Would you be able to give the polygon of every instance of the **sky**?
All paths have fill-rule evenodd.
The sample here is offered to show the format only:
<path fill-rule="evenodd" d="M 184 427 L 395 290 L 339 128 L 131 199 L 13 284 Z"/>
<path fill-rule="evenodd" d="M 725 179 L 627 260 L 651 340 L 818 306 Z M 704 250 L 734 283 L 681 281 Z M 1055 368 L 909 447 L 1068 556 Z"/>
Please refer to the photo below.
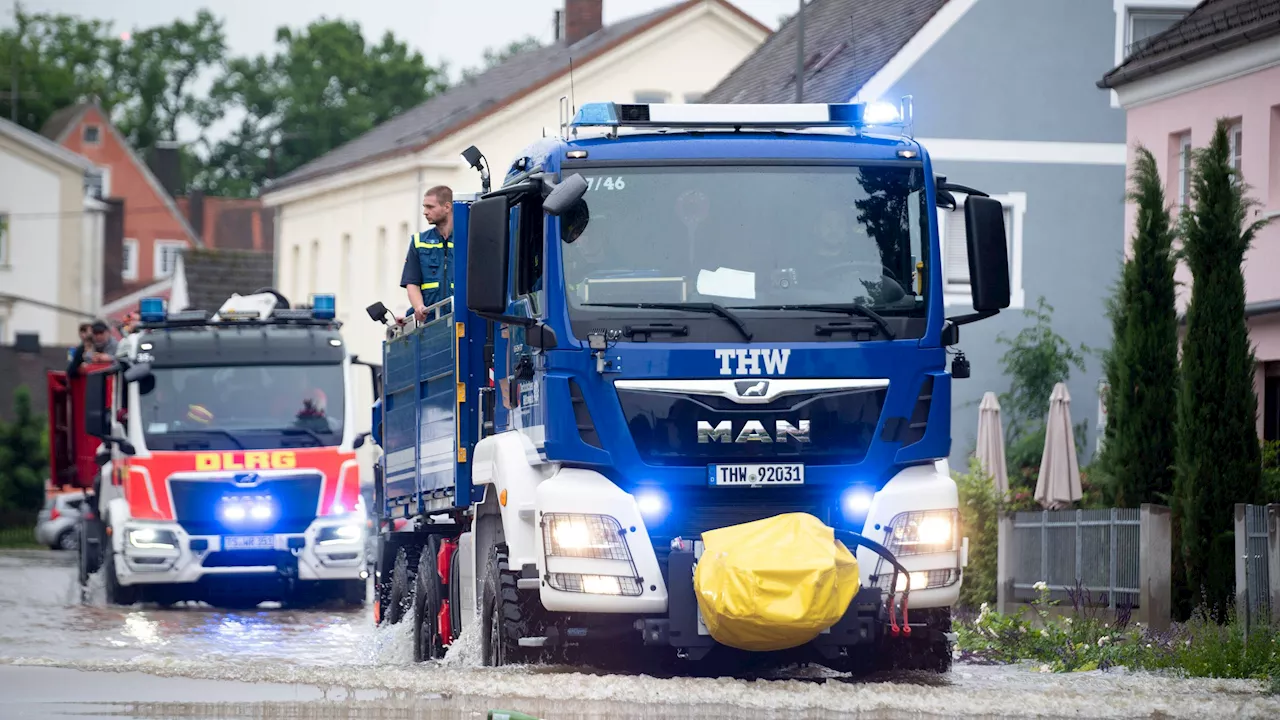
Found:
<path fill-rule="evenodd" d="M 113 0 L 21 0 L 24 11 L 66 13 L 112 21 L 117 32 L 172 22 L 177 19 L 193 20 L 199 9 L 208 8 L 223 20 L 231 56 L 274 52 L 276 29 L 284 24 L 298 29 L 323 16 L 358 22 L 367 40 L 377 41 L 387 29 L 422 53 L 430 64 L 446 63 L 451 77 L 456 78 L 462 68 L 480 65 L 486 47 L 500 47 L 531 34 L 548 43 L 552 41 L 554 11 L 564 6 L 561 0 Z M 794 13 L 800 0 L 736 0 L 735 5 L 774 30 L 781 15 Z M 608 24 L 672 4 L 677 0 L 603 0 L 604 23 Z M 3 25 L 12 25 L 12 0 L 0 0 Z M 229 118 L 210 131 L 214 139 L 233 124 Z M 183 141 L 192 139 L 193 128 L 180 129 Z M 204 90 L 213 79 L 207 73 L 197 89 Z"/>

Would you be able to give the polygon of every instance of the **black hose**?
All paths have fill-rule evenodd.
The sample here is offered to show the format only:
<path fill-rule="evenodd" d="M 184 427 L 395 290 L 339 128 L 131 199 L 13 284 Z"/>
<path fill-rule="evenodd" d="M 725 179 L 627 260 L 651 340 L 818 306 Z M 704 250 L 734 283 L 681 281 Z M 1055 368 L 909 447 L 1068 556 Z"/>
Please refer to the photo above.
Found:
<path fill-rule="evenodd" d="M 832 529 L 837 538 L 848 544 L 864 546 L 883 558 L 895 568 L 890 584 L 888 594 L 888 601 L 891 629 L 894 635 L 899 633 L 894 606 L 898 573 L 901 572 L 906 579 L 906 585 L 903 592 L 903 625 L 902 630 L 905 634 L 910 635 L 910 628 L 908 624 L 908 606 L 911 581 L 910 574 L 891 552 L 881 544 L 852 531 Z"/>

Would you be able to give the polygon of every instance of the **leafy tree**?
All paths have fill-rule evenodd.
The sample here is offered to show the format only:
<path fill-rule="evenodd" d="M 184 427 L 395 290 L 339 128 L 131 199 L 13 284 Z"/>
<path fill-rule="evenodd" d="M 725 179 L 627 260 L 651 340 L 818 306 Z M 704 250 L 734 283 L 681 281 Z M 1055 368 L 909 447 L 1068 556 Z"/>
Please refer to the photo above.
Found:
<path fill-rule="evenodd" d="M 111 31 L 111 23 L 95 20 L 85 20 L 75 16 L 28 12 L 16 9 L 14 25 L 0 31 L 0 59 L 5 63 L 0 84 L 0 117 L 13 119 L 13 99 L 9 97 L 13 73 L 17 75 L 17 123 L 37 133 L 57 110 L 95 95 L 108 112 L 123 95 L 117 84 L 115 68 L 123 44 Z"/>
<path fill-rule="evenodd" d="M 1115 502 L 1122 507 L 1136 507 L 1145 502 L 1168 503 L 1173 486 L 1177 400 L 1178 347 L 1172 224 L 1154 157 L 1145 147 L 1137 147 L 1135 155 L 1134 187 L 1130 197 L 1137 205 L 1136 231 L 1133 241 L 1132 259 L 1125 263 L 1119 303 L 1119 334 L 1114 337 L 1108 377 L 1111 381 L 1106 465 L 1115 482 Z"/>
<path fill-rule="evenodd" d="M 243 197 L 257 193 L 268 178 L 280 177 L 432 97 L 448 85 L 444 69 L 428 66 L 422 56 L 387 32 L 378 44 L 367 43 L 357 23 L 321 19 L 296 32 L 284 26 L 277 31 L 278 50 L 275 55 L 233 59 L 210 93 L 217 107 L 241 109 L 246 116 L 238 129 L 211 149 L 207 168 L 196 184 L 207 191 Z"/>
<path fill-rule="evenodd" d="M 1009 427 L 1008 432 L 1013 441 L 1043 431 L 1053 387 L 1059 382 L 1068 381 L 1073 366 L 1083 373 L 1085 368 L 1084 360 L 1089 348 L 1083 344 L 1075 348 L 1051 328 L 1053 308 L 1040 296 L 1036 308 L 1026 308 L 1023 314 L 1035 320 L 1034 324 L 1024 328 L 1010 340 L 1002 333 L 996 341 L 1009 347 L 1001 359 L 1006 374 L 1010 380 L 1010 389 L 999 397 Z"/>
<path fill-rule="evenodd" d="M 961 589 L 960 606 L 974 608 L 984 603 L 994 603 L 997 598 L 998 528 L 1001 501 L 992 478 L 974 456 L 970 460 L 969 473 L 953 472 L 958 491 L 960 522 L 964 535 L 969 538 L 970 548 L 969 564 L 965 571 Z"/>
<path fill-rule="evenodd" d="M 462 69 L 461 74 L 462 83 L 468 82 L 486 71 L 504 63 L 517 55 L 543 47 L 541 40 L 535 36 L 529 35 L 521 39 L 513 41 L 500 49 L 488 48 L 483 52 L 483 61 L 480 67 Z"/>
<path fill-rule="evenodd" d="M 1234 568 L 1233 504 L 1258 502 L 1261 495 L 1261 453 L 1256 431 L 1257 400 L 1253 385 L 1255 362 L 1244 313 L 1245 289 L 1242 268 L 1245 253 L 1262 222 L 1246 224 L 1248 211 L 1257 203 L 1246 197 L 1246 188 L 1230 165 L 1226 119 L 1220 119 L 1208 146 L 1194 151 L 1193 204 L 1181 214 L 1182 253 L 1192 274 L 1192 292 L 1186 315 L 1186 333 L 1182 361 L 1182 388 L 1178 399 L 1176 492 L 1180 495 L 1174 509 L 1181 513 L 1182 547 L 1191 593 L 1202 598 L 1215 618 L 1221 620 L 1233 604 Z"/>
<path fill-rule="evenodd" d="M 160 140 L 176 140 L 178 122 L 185 117 L 206 128 L 220 114 L 217 107 L 195 96 L 192 86 L 200 73 L 223 63 L 227 49 L 222 20 L 215 18 L 208 10 L 200 10 L 193 24 L 178 20 L 169 25 L 135 31 L 115 63 L 115 81 L 126 98 L 119 106 L 115 116 L 116 125 L 143 157 Z"/>
<path fill-rule="evenodd" d="M 29 390 L 23 385 L 14 392 L 14 420 L 9 423 L 0 422 L 0 511 L 37 511 L 42 505 L 48 468 L 48 450 L 45 418 L 34 414 Z"/>

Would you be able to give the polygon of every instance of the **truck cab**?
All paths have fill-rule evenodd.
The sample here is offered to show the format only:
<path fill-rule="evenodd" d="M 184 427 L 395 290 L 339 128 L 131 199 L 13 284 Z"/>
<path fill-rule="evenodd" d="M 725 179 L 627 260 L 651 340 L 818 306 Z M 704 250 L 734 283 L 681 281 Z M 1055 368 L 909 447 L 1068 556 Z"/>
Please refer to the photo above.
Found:
<path fill-rule="evenodd" d="M 316 296 L 312 308 L 293 308 L 275 291 L 233 297 L 214 315 L 202 310 L 167 312 L 160 298 L 142 300 L 140 327 L 121 342 L 114 363 L 84 374 L 85 433 L 98 442 L 91 516 L 83 533 L 89 562 L 82 563 L 82 581 L 101 564 L 110 603 L 203 601 L 230 606 L 253 606 L 268 600 L 300 604 L 329 598 L 362 605 L 366 594 L 366 522 L 355 452 L 368 438 L 355 430 L 352 385 L 360 361 L 349 353 L 333 314 L 333 296 Z"/>
<path fill-rule="evenodd" d="M 456 541 L 440 526 L 418 526 L 447 536 L 430 547 L 456 545 L 460 588 L 429 587 L 425 595 L 466 607 L 454 624 L 479 623 L 487 662 L 501 664 L 552 648 L 626 636 L 697 660 L 718 646 L 700 612 L 693 579 L 705 532 L 799 512 L 813 517 L 843 537 L 868 538 L 855 548 L 861 587 L 844 618 L 810 644 L 835 665 L 856 658 L 914 657 L 922 667 L 949 667 L 950 608 L 957 601 L 968 549 L 959 527 L 957 490 L 948 467 L 952 374 L 947 367 L 962 324 L 992 316 L 1010 303 L 1003 210 L 997 200 L 934 175 L 927 150 L 910 136 L 910 100 L 897 105 L 587 105 L 562 125 L 562 136 L 532 143 L 510 166 L 501 185 L 466 206 L 465 276 L 452 303 L 459 336 L 488 338 L 482 354 L 496 382 L 473 401 L 460 388 L 457 403 L 457 445 Z M 963 193 L 974 313 L 945 316 L 936 207 L 954 207 Z M 909 588 L 915 638 L 900 637 L 895 595 Z M 459 365 L 459 385 L 483 378 L 483 369 Z M 960 354 L 955 374 L 968 375 Z"/>

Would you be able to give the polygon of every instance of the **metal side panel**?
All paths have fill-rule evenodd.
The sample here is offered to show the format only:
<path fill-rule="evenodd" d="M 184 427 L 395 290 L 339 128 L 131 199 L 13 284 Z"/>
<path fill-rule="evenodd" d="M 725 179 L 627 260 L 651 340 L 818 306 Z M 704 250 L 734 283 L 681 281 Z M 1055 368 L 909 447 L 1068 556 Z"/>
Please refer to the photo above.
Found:
<path fill-rule="evenodd" d="M 418 490 L 427 497 L 453 488 L 457 448 L 456 406 L 457 398 L 455 355 L 455 330 L 451 313 L 413 333 L 417 337 L 418 381 L 417 407 L 418 411 Z"/>
<path fill-rule="evenodd" d="M 475 552 L 475 538 L 474 533 L 468 532 L 460 535 L 458 547 L 459 557 L 459 602 L 460 632 L 464 631 L 472 625 L 478 612 L 477 600 L 478 596 L 477 587 Z"/>

